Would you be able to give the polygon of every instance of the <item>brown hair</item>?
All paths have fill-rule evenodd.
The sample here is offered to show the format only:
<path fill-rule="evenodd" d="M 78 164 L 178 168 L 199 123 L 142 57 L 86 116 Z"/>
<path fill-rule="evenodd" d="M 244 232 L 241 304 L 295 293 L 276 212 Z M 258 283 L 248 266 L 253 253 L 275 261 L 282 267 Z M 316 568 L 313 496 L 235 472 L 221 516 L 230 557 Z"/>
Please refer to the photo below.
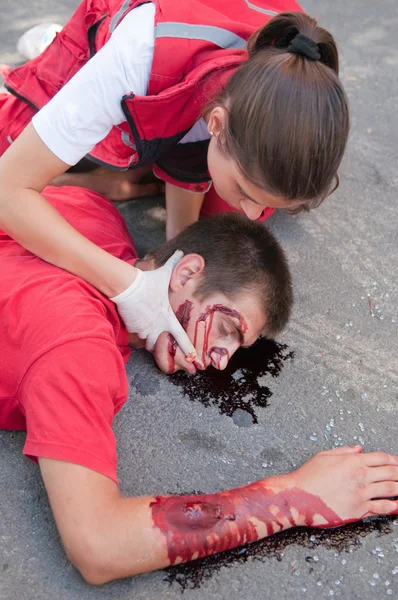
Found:
<path fill-rule="evenodd" d="M 203 257 L 205 264 L 203 275 L 195 294 L 201 301 L 216 293 L 222 293 L 230 299 L 246 294 L 257 295 L 263 306 L 266 323 L 264 335 L 273 336 L 279 333 L 287 324 L 291 311 L 293 300 L 291 278 L 285 254 L 276 239 L 262 223 L 250 221 L 242 215 L 231 213 L 222 213 L 201 220 L 194 223 L 174 238 L 149 253 L 148 257 L 153 258 L 156 267 L 162 266 L 177 249 L 181 249 L 186 254 L 195 253 Z"/>
<path fill-rule="evenodd" d="M 296 212 L 316 207 L 338 187 L 337 171 L 345 150 L 349 129 L 349 116 L 348 101 L 338 75 L 338 53 L 332 34 L 317 26 L 316 20 L 302 13 L 282 13 L 272 19 L 249 39 L 248 46 L 249 58 L 234 73 L 221 96 L 210 107 L 221 105 L 226 108 L 228 115 L 225 128 L 219 138 L 219 149 L 236 161 L 244 177 L 264 190 L 292 201 L 306 201 L 302 207 L 287 211 Z M 314 60 L 292 51 L 291 41 L 300 33 L 312 41 L 320 59 Z"/>

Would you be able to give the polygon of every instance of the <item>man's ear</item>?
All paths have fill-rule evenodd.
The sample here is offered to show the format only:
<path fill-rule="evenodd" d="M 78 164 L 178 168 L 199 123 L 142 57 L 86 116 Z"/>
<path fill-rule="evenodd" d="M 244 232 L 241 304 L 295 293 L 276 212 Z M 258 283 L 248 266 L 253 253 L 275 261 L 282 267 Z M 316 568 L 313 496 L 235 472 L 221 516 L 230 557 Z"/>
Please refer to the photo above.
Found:
<path fill-rule="evenodd" d="M 227 111 L 224 107 L 220 106 L 215 106 L 212 110 L 209 117 L 208 124 L 208 130 L 213 133 L 216 137 L 224 130 L 227 117 Z"/>
<path fill-rule="evenodd" d="M 189 254 L 182 257 L 182 258 L 174 268 L 170 281 L 170 291 L 176 292 L 180 290 L 185 286 L 192 283 L 196 284 L 197 279 L 200 277 L 204 270 L 205 264 L 203 257 L 197 254 Z"/>

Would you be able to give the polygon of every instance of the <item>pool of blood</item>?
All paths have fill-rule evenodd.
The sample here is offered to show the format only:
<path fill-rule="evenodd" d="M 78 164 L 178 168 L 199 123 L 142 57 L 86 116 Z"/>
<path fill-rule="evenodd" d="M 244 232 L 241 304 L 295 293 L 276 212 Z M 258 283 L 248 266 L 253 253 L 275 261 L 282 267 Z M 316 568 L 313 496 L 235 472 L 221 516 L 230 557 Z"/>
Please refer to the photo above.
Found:
<path fill-rule="evenodd" d="M 197 588 L 205 581 L 225 567 L 240 563 L 245 563 L 249 559 L 263 561 L 272 560 L 283 561 L 284 551 L 291 546 L 302 546 L 308 551 L 302 561 L 308 564 L 308 569 L 312 570 L 313 555 L 318 547 L 340 553 L 351 553 L 361 547 L 361 540 L 374 532 L 379 536 L 393 533 L 393 523 L 398 520 L 398 515 L 374 518 L 332 529 L 295 528 L 275 534 L 258 541 L 214 555 L 165 569 L 164 580 L 170 584 L 178 583 L 183 590 Z M 258 407 L 265 407 L 272 394 L 268 387 L 258 381 L 264 374 L 276 379 L 280 375 L 285 362 L 294 358 L 294 353 L 286 346 L 261 337 L 252 347 L 247 349 L 241 348 L 233 355 L 224 371 L 219 371 L 212 367 L 193 376 L 179 372 L 169 378 L 191 401 L 200 401 L 204 406 L 217 405 L 221 414 L 231 416 L 238 407 L 251 413 L 254 424 L 258 422 L 255 410 Z"/>
<path fill-rule="evenodd" d="M 361 547 L 361 540 L 374 532 L 381 536 L 393 533 L 393 523 L 398 520 L 398 515 L 372 518 L 333 529 L 295 528 L 281 532 L 240 547 L 166 569 L 164 580 L 170 584 L 178 583 L 183 590 L 197 588 L 205 581 L 225 567 L 240 563 L 245 563 L 249 559 L 263 561 L 272 560 L 283 561 L 285 549 L 295 545 L 306 548 L 308 554 L 303 559 L 308 565 L 308 569 L 312 570 L 313 557 L 311 555 L 319 546 L 340 553 L 351 553 Z M 279 376 L 286 361 L 294 358 L 294 353 L 286 346 L 261 337 L 251 348 L 238 350 L 231 358 L 226 369 L 221 372 L 210 366 L 206 371 L 198 372 L 193 376 L 180 371 L 169 378 L 173 384 L 181 388 L 184 394 L 192 401 L 200 401 L 204 406 L 217 405 L 221 414 L 231 416 L 238 407 L 251 413 L 253 423 L 259 422 L 254 408 L 265 407 L 272 394 L 268 387 L 258 381 L 264 374 L 275 378 Z"/>
<path fill-rule="evenodd" d="M 220 371 L 213 367 L 209 367 L 204 371 L 199 371 L 194 375 L 189 375 L 181 371 L 174 374 L 169 379 L 174 385 L 178 386 L 191 401 L 200 402 L 206 407 L 216 405 L 222 415 L 232 416 L 238 408 L 251 414 L 253 424 L 258 422 L 256 407 L 266 407 L 268 400 L 273 394 L 262 378 L 267 375 L 271 378 L 277 378 L 281 372 L 286 361 L 293 359 L 294 353 L 285 345 L 279 344 L 272 340 L 261 338 L 249 348 L 241 348 L 231 357 L 225 370 Z M 225 349 L 212 348 L 210 352 L 214 351 L 219 352 L 220 360 Z"/>

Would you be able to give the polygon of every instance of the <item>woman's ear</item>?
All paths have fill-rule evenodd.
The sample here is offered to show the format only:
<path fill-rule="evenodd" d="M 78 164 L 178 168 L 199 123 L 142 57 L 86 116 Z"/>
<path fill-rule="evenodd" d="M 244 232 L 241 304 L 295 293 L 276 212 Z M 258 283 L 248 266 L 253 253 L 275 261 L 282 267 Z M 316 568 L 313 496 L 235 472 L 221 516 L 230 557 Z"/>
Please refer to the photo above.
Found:
<path fill-rule="evenodd" d="M 216 106 L 210 113 L 207 125 L 208 125 L 208 130 L 214 134 L 217 137 L 224 129 L 227 117 L 227 112 L 225 108 L 221 106 Z"/>
<path fill-rule="evenodd" d="M 180 290 L 185 286 L 192 283 L 195 285 L 197 280 L 202 274 L 204 270 L 205 264 L 203 257 L 197 254 L 189 254 L 182 257 L 173 270 L 170 281 L 170 291 L 176 292 Z"/>

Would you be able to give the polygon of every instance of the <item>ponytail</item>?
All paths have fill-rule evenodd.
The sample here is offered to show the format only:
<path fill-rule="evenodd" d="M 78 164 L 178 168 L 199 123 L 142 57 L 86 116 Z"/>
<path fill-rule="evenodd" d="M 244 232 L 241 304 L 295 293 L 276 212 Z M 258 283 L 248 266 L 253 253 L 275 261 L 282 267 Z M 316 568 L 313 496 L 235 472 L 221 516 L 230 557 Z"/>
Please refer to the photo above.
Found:
<path fill-rule="evenodd" d="M 262 28 L 258 30 L 251 36 L 248 42 L 248 50 L 249 58 L 251 58 L 259 52 L 273 47 L 278 49 L 287 50 L 297 36 L 300 35 L 305 36 L 315 44 L 320 55 L 318 60 L 323 64 L 330 68 L 338 75 L 339 71 L 339 64 L 338 53 L 336 45 L 332 35 L 326 30 L 317 26 L 317 21 L 313 18 L 303 13 L 281 13 L 272 19 Z"/>
<path fill-rule="evenodd" d="M 220 151 L 235 160 L 245 178 L 266 191 L 291 201 L 303 201 L 302 207 L 289 212 L 297 212 L 318 206 L 338 185 L 337 171 L 343 156 L 349 132 L 349 116 L 348 101 L 338 75 L 339 67 L 338 52 L 332 34 L 317 25 L 316 20 L 302 13 L 282 13 L 272 19 L 248 40 L 248 60 L 241 65 L 231 78 L 217 103 L 225 107 L 228 117 L 219 142 Z"/>

